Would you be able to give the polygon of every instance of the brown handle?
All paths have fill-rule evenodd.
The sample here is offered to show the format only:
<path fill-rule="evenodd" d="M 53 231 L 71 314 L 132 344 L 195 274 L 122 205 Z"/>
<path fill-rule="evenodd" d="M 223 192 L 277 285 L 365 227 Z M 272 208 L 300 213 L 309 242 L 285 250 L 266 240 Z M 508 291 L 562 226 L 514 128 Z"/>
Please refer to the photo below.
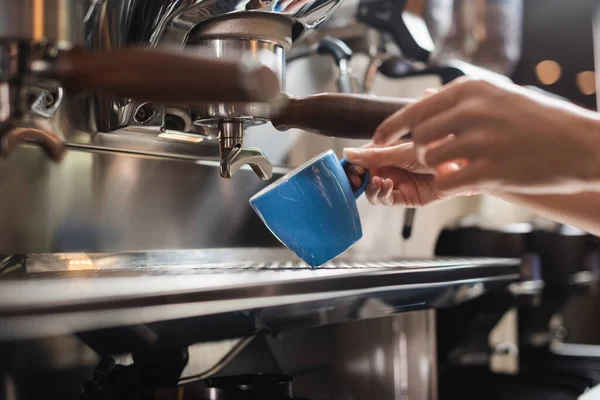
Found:
<path fill-rule="evenodd" d="M 301 98 L 290 98 L 288 103 L 280 113 L 271 119 L 274 127 L 282 131 L 294 128 L 325 136 L 354 139 L 370 139 L 378 126 L 388 117 L 414 100 L 347 94 L 320 94 Z"/>
<path fill-rule="evenodd" d="M 250 66 L 233 60 L 209 59 L 181 52 L 156 51 L 132 48 L 103 52 L 68 51 L 59 55 L 54 72 L 56 77 L 67 91 L 92 91 L 144 101 L 159 102 L 193 103 L 212 102 L 268 102 L 280 93 L 280 85 L 278 77 L 267 67 L 262 65 Z"/>

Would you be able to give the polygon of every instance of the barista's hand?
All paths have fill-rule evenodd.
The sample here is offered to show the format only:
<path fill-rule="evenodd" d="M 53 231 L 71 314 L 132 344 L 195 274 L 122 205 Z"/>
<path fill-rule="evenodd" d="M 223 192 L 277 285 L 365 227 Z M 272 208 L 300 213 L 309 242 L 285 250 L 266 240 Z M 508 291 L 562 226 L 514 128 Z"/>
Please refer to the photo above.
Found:
<path fill-rule="evenodd" d="M 392 143 L 408 131 L 412 132 L 418 151 L 420 161 L 436 171 L 436 177 L 419 178 L 420 183 L 448 192 L 461 193 L 475 187 L 484 192 L 565 193 L 589 190 L 600 191 L 600 117 L 595 113 L 559 100 L 552 99 L 515 85 L 500 86 L 486 81 L 470 79 L 458 79 L 438 92 L 392 115 L 376 130 L 373 139 L 376 146 Z M 451 169 L 443 168 L 446 163 L 458 161 L 462 168 Z"/>
<path fill-rule="evenodd" d="M 409 207 L 420 207 L 446 198 L 448 195 L 443 193 L 438 187 L 432 170 L 418 162 L 413 142 L 405 142 L 393 146 L 378 148 L 369 145 L 359 149 L 345 149 L 344 156 L 353 165 L 349 168 L 348 175 L 353 187 L 360 187 L 365 168 L 370 170 L 372 178 L 366 190 L 366 195 L 371 204 L 394 205 L 401 205 Z M 440 171 L 446 172 L 458 169 L 457 164 L 449 163 L 441 167 Z M 475 190 L 467 188 L 459 194 L 466 195 L 476 194 Z"/>

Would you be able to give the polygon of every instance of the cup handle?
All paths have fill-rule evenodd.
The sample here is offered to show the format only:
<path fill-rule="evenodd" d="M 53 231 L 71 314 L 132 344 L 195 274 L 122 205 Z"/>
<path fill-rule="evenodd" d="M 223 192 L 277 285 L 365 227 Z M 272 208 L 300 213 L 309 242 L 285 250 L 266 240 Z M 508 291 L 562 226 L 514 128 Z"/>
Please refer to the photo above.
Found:
<path fill-rule="evenodd" d="M 365 173 L 362 177 L 362 185 L 357 189 L 353 190 L 353 191 L 355 198 L 359 198 L 365 191 L 369 183 L 370 179 L 370 171 L 365 169 Z M 341 162 L 343 168 L 345 168 L 351 165 L 346 159 L 342 159 Z"/>

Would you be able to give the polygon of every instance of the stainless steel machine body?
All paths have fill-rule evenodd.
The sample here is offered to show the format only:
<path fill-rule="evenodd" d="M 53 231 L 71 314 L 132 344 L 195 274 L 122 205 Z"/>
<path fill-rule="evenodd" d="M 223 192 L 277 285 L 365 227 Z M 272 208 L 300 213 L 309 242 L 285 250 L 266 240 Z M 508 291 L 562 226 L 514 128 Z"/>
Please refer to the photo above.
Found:
<path fill-rule="evenodd" d="M 297 2 L 262 0 L 220 0 L 118 1 L 109 0 L 81 1 L 44 0 L 19 2 L 3 1 L 0 5 L 2 11 L 0 37 L 4 44 L 0 72 L 2 79 L 2 120 L 7 124 L 18 126 L 28 121 L 22 114 L 33 115 L 42 131 L 49 132 L 73 146 L 85 146 L 91 150 L 122 150 L 148 153 L 143 144 L 137 146 L 134 140 L 123 146 L 115 143 L 107 147 L 100 137 L 102 132 L 115 136 L 144 135 L 156 140 L 155 146 L 161 154 L 170 152 L 167 141 L 183 141 L 190 147 L 206 139 L 219 139 L 220 146 L 208 146 L 215 152 L 220 149 L 221 175 L 229 178 L 243 165 L 249 163 L 262 179 L 271 179 L 272 166 L 260 150 L 242 148 L 245 125 L 265 122 L 264 118 L 254 118 L 255 114 L 265 116 L 265 104 L 245 104 L 213 103 L 191 108 L 178 105 L 159 104 L 96 93 L 60 97 L 47 87 L 53 80 L 44 79 L 43 72 L 53 68 L 52 59 L 63 50 L 76 49 L 103 51 L 135 46 L 151 50 L 167 48 L 196 52 L 206 57 L 256 61 L 267 65 L 276 73 L 283 87 L 285 79 L 285 51 L 308 30 L 317 27 L 336 9 L 342 0 L 312 0 Z M 40 83 L 46 90 L 38 95 L 53 112 L 37 112 L 35 107 L 41 100 L 24 93 Z"/>
<path fill-rule="evenodd" d="M 10 227 L 0 244 L 0 251 L 7 253 L 55 252 L 75 249 L 59 238 L 73 235 L 60 233 L 73 229 L 86 231 L 82 250 L 110 251 L 246 245 L 246 238 L 268 237 L 251 213 L 246 200 L 266 185 L 244 172 L 235 180 L 220 181 L 212 175 L 230 177 L 239 170 L 252 169 L 262 179 L 280 176 L 286 170 L 271 166 L 261 149 L 243 147 L 244 127 L 266 121 L 253 115 L 265 115 L 265 103 L 200 103 L 193 107 L 132 100 L 104 93 L 68 91 L 49 74 L 63 51 L 101 52 L 136 47 L 152 51 L 165 48 L 217 59 L 252 60 L 267 65 L 279 78 L 282 88 L 285 80 L 285 51 L 306 32 L 318 26 L 339 6 L 341 0 L 274 1 L 266 0 L 162 0 L 158 1 L 76 0 L 0 1 L 0 149 L 5 158 L 0 164 L 1 174 L 26 180 L 24 187 L 12 179 L 2 180 L 1 189 L 6 194 L 0 219 Z M 60 163 L 50 164 L 38 149 L 27 144 L 18 150 L 13 150 L 21 141 L 43 143 L 45 152 Z M 263 233 L 255 236 L 240 232 L 231 237 L 224 225 L 235 231 L 256 228 Z M 171 232 L 168 239 L 149 227 L 160 226 Z M 178 202 L 181 219 L 176 218 L 173 205 Z M 220 221 L 209 222 L 211 214 Z"/>

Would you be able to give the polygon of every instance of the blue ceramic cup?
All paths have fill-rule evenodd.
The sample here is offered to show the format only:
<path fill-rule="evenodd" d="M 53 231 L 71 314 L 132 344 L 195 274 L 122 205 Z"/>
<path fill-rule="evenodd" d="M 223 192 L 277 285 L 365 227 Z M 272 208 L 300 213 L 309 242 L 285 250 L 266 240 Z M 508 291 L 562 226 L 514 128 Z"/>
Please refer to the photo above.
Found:
<path fill-rule="evenodd" d="M 356 202 L 356 198 L 363 194 L 371 177 L 368 171 L 363 177 L 363 185 L 358 189 L 353 191 L 344 168 L 350 164 L 346 160 L 338 160 L 333 150 L 329 150 L 292 171 L 250 198 L 250 204 L 273 234 L 287 247 L 308 264 L 313 267 L 320 266 L 340 255 L 362 238 L 362 229 Z"/>

